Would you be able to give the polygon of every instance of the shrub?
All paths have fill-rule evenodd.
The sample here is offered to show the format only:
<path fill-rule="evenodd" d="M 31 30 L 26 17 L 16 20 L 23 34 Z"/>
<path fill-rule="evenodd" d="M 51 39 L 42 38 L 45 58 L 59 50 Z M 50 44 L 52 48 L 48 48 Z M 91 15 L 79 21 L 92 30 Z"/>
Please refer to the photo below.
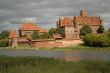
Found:
<path fill-rule="evenodd" d="M 83 40 L 85 45 L 90 46 L 101 47 L 105 47 L 110 46 L 110 41 L 109 37 L 105 34 L 89 34 L 85 36 L 84 35 Z"/>
<path fill-rule="evenodd" d="M 1 40 L 0 43 L 0 47 L 7 47 L 8 45 L 8 40 Z"/>

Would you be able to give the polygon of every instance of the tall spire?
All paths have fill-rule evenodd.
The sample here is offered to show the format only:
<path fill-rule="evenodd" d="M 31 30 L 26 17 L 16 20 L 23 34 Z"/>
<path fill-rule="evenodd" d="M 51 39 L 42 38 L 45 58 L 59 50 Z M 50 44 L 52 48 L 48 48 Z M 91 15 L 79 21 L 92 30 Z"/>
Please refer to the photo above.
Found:
<path fill-rule="evenodd" d="M 59 16 L 59 20 L 57 26 L 59 27 L 61 24 L 61 18 Z"/>

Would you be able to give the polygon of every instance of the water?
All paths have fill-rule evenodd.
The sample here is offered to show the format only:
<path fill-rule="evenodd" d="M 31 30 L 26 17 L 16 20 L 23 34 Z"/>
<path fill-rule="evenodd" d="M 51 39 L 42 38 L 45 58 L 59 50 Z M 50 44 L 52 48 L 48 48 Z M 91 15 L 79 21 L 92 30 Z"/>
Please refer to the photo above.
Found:
<path fill-rule="evenodd" d="M 72 51 L 44 51 L 38 50 L 40 51 L 30 50 L 0 50 L 0 55 L 13 56 L 14 57 L 19 56 L 23 57 L 28 56 L 36 56 L 47 57 L 51 58 L 50 57 L 58 59 L 62 59 L 68 61 L 72 61 L 87 60 L 97 60 L 106 61 L 110 61 L 110 52 L 86 52 Z"/>

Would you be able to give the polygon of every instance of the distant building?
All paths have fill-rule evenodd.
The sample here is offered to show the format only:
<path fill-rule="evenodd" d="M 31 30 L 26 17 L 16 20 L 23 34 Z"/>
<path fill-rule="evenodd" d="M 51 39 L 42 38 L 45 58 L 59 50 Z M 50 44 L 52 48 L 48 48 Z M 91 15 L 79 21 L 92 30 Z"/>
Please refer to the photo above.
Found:
<path fill-rule="evenodd" d="M 66 17 L 62 19 L 60 17 L 59 20 L 57 22 L 57 27 L 60 28 L 60 31 L 63 38 L 68 39 L 80 39 L 80 29 L 85 25 L 89 25 L 92 29 L 92 31 L 96 33 L 97 29 L 103 24 L 103 21 L 101 17 L 94 16 L 90 16 L 88 15 L 88 11 L 86 10 L 82 10 L 81 9 L 80 14 L 79 16 L 70 17 Z"/>
<path fill-rule="evenodd" d="M 42 33 L 40 34 L 45 33 L 47 33 L 49 31 L 45 29 L 38 26 L 34 23 L 33 22 L 29 22 L 27 23 L 21 24 L 23 25 L 19 28 L 18 32 L 19 30 L 19 33 L 20 37 L 27 36 L 27 37 L 32 35 L 33 33 L 33 32 L 37 31 L 36 32 Z"/>

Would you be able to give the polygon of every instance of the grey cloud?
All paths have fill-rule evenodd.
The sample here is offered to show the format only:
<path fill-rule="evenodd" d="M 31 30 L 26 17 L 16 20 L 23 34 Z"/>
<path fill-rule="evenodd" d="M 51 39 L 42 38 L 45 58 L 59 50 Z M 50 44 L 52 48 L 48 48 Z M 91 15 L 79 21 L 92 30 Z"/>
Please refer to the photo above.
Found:
<path fill-rule="evenodd" d="M 110 10 L 109 6 L 110 2 L 109 0 L 0 0 L 0 30 L 3 30 L 2 27 L 6 27 L 4 28 L 9 29 L 12 27 L 16 28 L 21 24 L 26 21 L 31 21 L 29 20 L 33 19 L 33 21 L 42 26 L 46 28 L 56 27 L 54 26 L 56 26 L 56 22 L 58 19 L 58 17 L 71 16 L 75 15 L 74 14 L 78 15 L 80 10 L 83 9 L 87 9 L 89 11 L 90 15 L 98 15 L 102 16 L 105 20 L 105 24 L 109 24 L 110 20 Z M 10 22 L 7 24 L 2 22 Z M 110 27 L 109 25 L 105 25 L 108 26 Z M 105 14 L 107 15 L 104 15 Z"/>

